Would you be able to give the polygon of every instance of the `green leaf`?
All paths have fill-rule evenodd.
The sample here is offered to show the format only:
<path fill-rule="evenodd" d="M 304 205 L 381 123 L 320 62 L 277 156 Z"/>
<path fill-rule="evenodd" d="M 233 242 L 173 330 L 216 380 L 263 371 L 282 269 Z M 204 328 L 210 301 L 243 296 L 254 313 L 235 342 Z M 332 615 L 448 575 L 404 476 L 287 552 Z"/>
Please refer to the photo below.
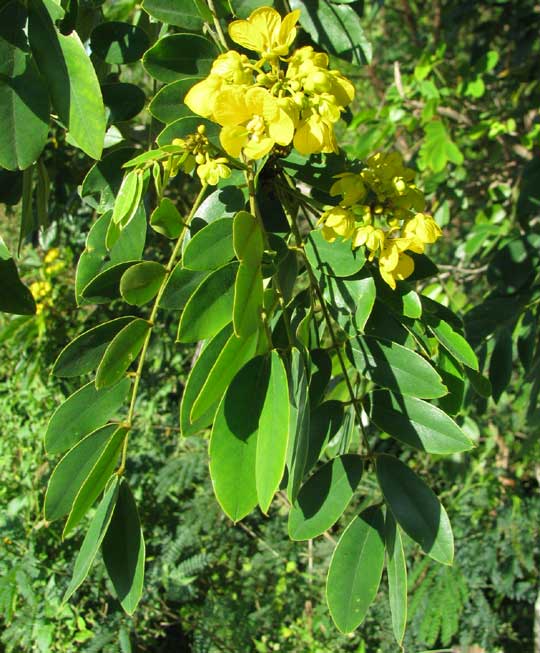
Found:
<path fill-rule="evenodd" d="M 254 266 L 260 265 L 264 249 L 264 241 L 262 232 L 256 218 L 246 211 L 239 211 L 234 218 L 233 229 L 233 240 L 234 250 L 239 261 L 250 264 Z"/>
<path fill-rule="evenodd" d="M 393 631 L 397 642 L 401 647 L 405 633 L 407 617 L 407 569 L 401 536 L 391 512 L 387 510 L 385 522 L 385 544 L 387 555 L 386 561 L 389 589 L 389 600 L 391 612 Z"/>
<path fill-rule="evenodd" d="M 289 394 L 287 376 L 282 360 L 276 351 L 272 351 L 271 356 L 269 381 L 261 412 L 257 438 L 255 467 L 256 485 L 258 501 L 263 513 L 267 513 L 275 493 L 279 488 L 285 469 L 286 457 L 289 435 Z"/>
<path fill-rule="evenodd" d="M 159 134 L 156 139 L 157 143 L 161 148 L 169 145 L 177 138 L 183 139 L 196 133 L 199 127 L 202 126 L 206 129 L 205 134 L 211 144 L 217 148 L 220 148 L 219 137 L 220 126 L 202 117 L 191 115 L 183 115 L 173 122 L 167 125 Z"/>
<path fill-rule="evenodd" d="M 232 217 L 240 210 L 244 208 L 246 200 L 245 197 L 245 184 L 240 187 L 229 185 L 217 189 L 206 198 L 197 210 L 195 217 L 202 219 L 209 223 L 224 217 Z"/>
<path fill-rule="evenodd" d="M 326 589 L 327 602 L 333 619 L 339 630 L 344 633 L 351 632 L 362 623 L 372 602 L 375 598 L 380 584 L 384 562 L 384 521 L 380 508 L 371 507 L 354 518 L 342 535 L 334 551 L 329 568 Z"/>
<path fill-rule="evenodd" d="M 234 297 L 234 287 L 238 263 L 230 263 L 216 270 L 207 276 L 196 289 L 186 304 L 180 320 L 177 341 L 182 342 L 193 342 L 213 336 L 232 320 Z"/>
<path fill-rule="evenodd" d="M 87 434 L 104 425 L 110 418 L 114 416 L 126 398 L 131 386 L 129 379 L 124 379 L 115 386 L 100 390 L 95 389 L 94 382 L 90 382 L 68 397 L 54 412 L 49 422 L 45 435 L 45 447 L 48 454 L 56 454 L 64 452 L 73 446 Z"/>
<path fill-rule="evenodd" d="M 95 382 L 96 388 L 99 389 L 111 386 L 119 381 L 124 375 L 129 367 L 136 358 L 141 350 L 151 328 L 151 324 L 147 321 L 140 318 L 136 318 L 123 328 L 113 339 L 107 347 L 97 370 Z"/>
<path fill-rule="evenodd" d="M 180 408 L 180 424 L 182 435 L 187 437 L 196 433 L 212 423 L 217 408 L 217 404 L 208 409 L 206 413 L 191 422 L 190 412 L 195 409 L 194 403 L 198 398 L 218 358 L 227 344 L 232 334 L 232 325 L 229 324 L 208 342 L 197 359 L 188 377 L 182 396 Z"/>
<path fill-rule="evenodd" d="M 233 318 L 234 331 L 237 336 L 244 338 L 259 330 L 262 324 L 262 312 L 264 297 L 263 279 L 260 265 L 253 265 L 249 263 L 242 262 L 238 269 L 234 289 Z"/>
<path fill-rule="evenodd" d="M 185 77 L 165 86 L 159 90 L 150 103 L 149 108 L 150 113 L 158 120 L 166 124 L 172 123 L 181 117 L 180 112 L 185 97 L 190 88 L 196 83 L 202 80 L 201 76 L 191 77 Z"/>
<path fill-rule="evenodd" d="M 159 205 L 154 210 L 151 215 L 150 222 L 151 227 L 157 232 L 168 238 L 177 240 L 183 228 L 183 219 L 173 202 L 168 198 L 162 198 Z"/>
<path fill-rule="evenodd" d="M 198 271 L 215 270 L 228 262 L 234 257 L 233 240 L 233 221 L 230 217 L 217 220 L 206 226 L 196 233 L 187 245 L 183 255 L 183 266 L 188 269 Z"/>
<path fill-rule="evenodd" d="M 290 434 L 287 455 L 288 480 L 287 485 L 287 493 L 291 504 L 295 501 L 305 473 L 309 448 L 310 430 L 310 410 L 308 388 L 308 375 L 303 355 L 297 348 L 293 348 L 291 354 L 291 367 L 289 380 L 290 406 Z"/>
<path fill-rule="evenodd" d="M 333 459 L 321 467 L 302 487 L 289 513 L 288 526 L 289 537 L 293 540 L 307 540 L 317 537 L 333 526 L 341 516 L 350 502 L 359 483 L 363 472 L 363 465 L 361 457 L 353 454 L 347 454 Z"/>
<path fill-rule="evenodd" d="M 441 410 L 435 406 L 422 400 L 399 395 L 394 395 L 385 391 L 377 391 L 371 394 L 372 400 L 371 419 L 379 428 L 402 442 L 420 450 L 435 454 L 452 454 L 472 449 L 474 445 L 453 420 Z"/>
<path fill-rule="evenodd" d="M 348 61 L 361 65 L 372 62 L 372 47 L 362 27 L 362 23 L 357 11 L 352 7 L 322 0 L 315 5 L 304 0 L 290 0 L 291 9 L 302 9 L 300 20 L 302 26 L 310 35 L 312 39 L 330 53 Z"/>
<path fill-rule="evenodd" d="M 102 84 L 101 88 L 104 104 L 109 110 L 108 123 L 114 123 L 128 121 L 140 113 L 144 107 L 146 97 L 143 91 L 137 86 L 133 84 L 118 82 L 120 83 L 112 83 Z"/>
<path fill-rule="evenodd" d="M 122 166 L 132 158 L 135 151 L 134 149 L 125 147 L 114 151 L 104 156 L 102 160 L 95 163 L 89 171 L 84 179 L 80 190 L 80 194 L 82 198 L 100 213 L 113 209 L 118 192 L 123 182 L 125 171 Z"/>
<path fill-rule="evenodd" d="M 85 579 L 96 556 L 110 523 L 116 503 L 118 495 L 119 481 L 118 477 L 113 477 L 111 483 L 108 487 L 93 517 L 74 564 L 73 576 L 63 597 L 63 602 L 68 600 Z"/>
<path fill-rule="evenodd" d="M 166 275 L 166 270 L 163 265 L 155 261 L 142 261 L 126 270 L 121 279 L 120 284 L 120 291 L 122 296 L 127 303 L 132 305 L 141 306 L 152 300 L 157 294 L 162 283 Z"/>
<path fill-rule="evenodd" d="M 230 383 L 238 371 L 255 355 L 258 339 L 258 333 L 254 333 L 245 338 L 239 338 L 232 333 L 212 366 L 208 371 L 206 379 L 198 395 L 192 405 L 189 418 L 191 422 L 195 423 L 213 408 L 214 412 Z"/>
<path fill-rule="evenodd" d="M 75 498 L 63 531 L 64 538 L 77 526 L 106 486 L 112 475 L 117 464 L 128 429 L 124 427 L 117 427 L 114 433 L 96 461 L 88 475 L 81 486 Z"/>
<path fill-rule="evenodd" d="M 347 277 L 356 273 L 361 270 L 365 263 L 365 256 L 362 248 L 353 251 L 351 245 L 351 240 L 340 240 L 330 243 L 324 239 L 320 230 L 311 231 L 305 246 L 305 252 L 308 260 L 313 269 L 322 274 L 338 277 Z"/>
<path fill-rule="evenodd" d="M 310 418 L 310 431 L 307 456 L 306 460 L 305 471 L 309 472 L 321 457 L 327 445 L 343 426 L 344 422 L 344 410 L 343 405 L 340 401 L 330 400 L 322 403 L 312 410 Z"/>
<path fill-rule="evenodd" d="M 31 292 L 21 281 L 14 261 L 11 257 L 7 259 L 0 259 L 0 276 L 3 288 L 0 297 L 0 311 L 20 315 L 33 315 L 36 311 L 36 304 Z"/>
<path fill-rule="evenodd" d="M 55 362 L 51 373 L 60 377 L 73 377 L 89 373 L 96 369 L 110 341 L 128 324 L 136 318 L 130 316 L 115 319 L 94 327 L 78 336 L 61 351 Z"/>
<path fill-rule="evenodd" d="M 166 36 L 162 38 L 150 49 L 146 52 L 143 58 L 143 64 L 149 74 L 160 81 L 168 83 L 190 76 L 204 76 L 209 73 L 214 59 L 219 55 L 219 51 L 213 42 L 202 36 L 195 34 L 180 33 Z"/>
<path fill-rule="evenodd" d="M 443 122 L 439 120 L 435 120 L 426 125 L 425 130 L 425 137 L 420 152 L 420 160 L 423 166 L 429 168 L 435 172 L 439 172 L 443 171 L 449 161 L 460 166 L 463 162 L 463 155 L 457 146 L 452 140 Z"/>
<path fill-rule="evenodd" d="M 154 18 L 165 23 L 193 31 L 198 31 L 202 29 L 204 22 L 195 0 L 144 0 L 143 5 L 143 9 Z"/>
<path fill-rule="evenodd" d="M 447 393 L 447 389 L 442 383 L 441 377 L 429 363 L 417 353 L 394 342 L 367 336 L 354 338 L 350 342 L 353 361 L 359 372 L 369 378 L 375 383 L 404 395 L 428 399 L 440 397 Z"/>
<path fill-rule="evenodd" d="M 169 310 L 182 310 L 190 297 L 197 288 L 208 275 L 206 272 L 196 272 L 182 268 L 182 264 L 180 261 L 173 270 L 168 280 L 162 297 L 160 301 L 160 307 Z"/>
<path fill-rule="evenodd" d="M 11 3 L 1 9 L 0 17 L 0 120 L 3 127 L 0 133 L 0 166 L 9 170 L 25 169 L 37 160 L 46 143 L 49 129 L 50 109 L 47 88 L 37 69 L 34 61 L 27 53 L 26 37 L 23 30 L 25 17 L 23 8 L 16 3 Z"/>
<path fill-rule="evenodd" d="M 235 522 L 243 518 L 257 505 L 256 467 L 257 434 L 261 415 L 269 380 L 269 359 L 264 356 L 260 356 L 247 363 L 237 374 L 227 390 L 216 414 L 210 441 L 210 472 L 216 497 L 225 513 Z"/>
<path fill-rule="evenodd" d="M 403 463 L 393 456 L 385 455 L 378 455 L 376 461 L 376 472 L 383 495 L 395 519 L 407 534 L 420 545 L 423 550 L 431 557 L 442 564 L 452 565 L 454 551 L 454 544 L 451 526 L 446 511 L 432 490 L 411 470 Z"/>
<path fill-rule="evenodd" d="M 102 552 L 104 563 L 118 598 L 125 612 L 130 615 L 134 613 L 142 594 L 144 578 L 145 552 L 145 545 L 136 504 L 127 482 L 123 480 L 120 486 L 115 509 L 102 545 Z"/>
<path fill-rule="evenodd" d="M 54 469 L 48 483 L 44 505 L 45 518 L 50 521 L 61 518 L 69 513 L 79 491 L 98 459 L 113 437 L 118 428 L 116 424 L 109 424 L 94 431 L 82 439 L 72 448 L 67 452 Z"/>
<path fill-rule="evenodd" d="M 478 371 L 479 367 L 477 358 L 473 350 L 465 338 L 452 328 L 452 326 L 442 319 L 427 322 L 430 329 L 437 339 L 454 358 L 474 370 Z"/>
<path fill-rule="evenodd" d="M 56 30 L 48 13 L 41 2 L 32 2 L 29 7 L 30 11 L 28 29 L 30 44 L 41 73 L 46 80 L 53 106 L 63 124 L 67 127 L 72 138 L 83 151 L 94 159 L 100 159 L 103 146 L 106 127 L 105 111 L 98 80 L 93 66 L 78 35 L 75 31 L 68 36 L 61 35 Z"/>
<path fill-rule="evenodd" d="M 126 175 L 121 185 L 117 195 L 112 216 L 112 222 L 125 225 L 130 221 L 138 207 L 141 199 L 143 187 L 143 182 L 142 173 L 137 170 L 131 170 Z"/>
<path fill-rule="evenodd" d="M 139 27 L 125 22 L 113 21 L 105 21 L 93 29 L 89 43 L 93 53 L 109 64 L 120 64 L 133 63 L 141 58 L 149 45 L 149 40 L 144 30 Z"/>
<path fill-rule="evenodd" d="M 376 298 L 376 288 L 374 278 L 370 276 L 355 282 L 358 292 L 356 298 L 355 325 L 361 333 L 364 331 L 367 322 L 371 314 Z"/>
<path fill-rule="evenodd" d="M 122 262 L 107 268 L 92 278 L 92 280 L 84 286 L 81 293 L 81 297 L 91 303 L 107 303 L 112 299 L 117 299 L 120 295 L 120 282 L 123 275 L 127 269 L 139 262 L 135 260 Z"/>

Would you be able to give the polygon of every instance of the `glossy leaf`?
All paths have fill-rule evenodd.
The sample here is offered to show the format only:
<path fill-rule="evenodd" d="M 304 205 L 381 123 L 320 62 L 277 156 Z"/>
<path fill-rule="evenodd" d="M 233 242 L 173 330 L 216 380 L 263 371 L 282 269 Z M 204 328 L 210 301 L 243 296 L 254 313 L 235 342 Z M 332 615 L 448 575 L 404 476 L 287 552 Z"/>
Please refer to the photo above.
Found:
<path fill-rule="evenodd" d="M 489 380 L 491 384 L 493 398 L 496 404 L 511 380 L 513 365 L 513 347 L 512 334 L 508 328 L 503 328 L 497 332 L 489 366 Z"/>
<path fill-rule="evenodd" d="M 229 218 L 223 218 L 215 221 L 198 231 L 189 242 L 183 254 L 183 266 L 188 269 L 198 271 L 215 270 L 228 262 L 234 257 L 233 240 L 233 220 Z"/>
<path fill-rule="evenodd" d="M 234 286 L 238 264 L 230 263 L 216 270 L 206 277 L 197 288 L 186 304 L 180 320 L 177 341 L 182 342 L 193 342 L 213 336 L 232 320 L 234 296 Z"/>
<path fill-rule="evenodd" d="M 126 613 L 130 615 L 134 613 L 142 594 L 144 578 L 145 552 L 145 545 L 136 504 L 127 482 L 123 480 L 120 486 L 114 512 L 104 539 L 102 543 L 102 552 L 104 563 L 115 590 L 117 597 Z"/>
<path fill-rule="evenodd" d="M 380 386 L 395 390 L 404 395 L 428 399 L 440 397 L 446 394 L 447 390 L 438 374 L 428 361 L 415 352 L 391 341 L 365 336 L 350 340 L 352 358 L 359 372 L 367 377 Z"/>
<path fill-rule="evenodd" d="M 111 520 L 118 496 L 119 482 L 118 477 L 114 477 L 106 490 L 104 495 L 94 515 L 75 561 L 73 575 L 63 598 L 63 602 L 68 600 L 85 579 L 98 552 Z"/>
<path fill-rule="evenodd" d="M 105 269 L 94 277 L 82 290 L 81 294 L 82 298 L 93 303 L 107 303 L 112 299 L 120 297 L 120 282 L 123 275 L 127 269 L 139 262 L 137 261 L 125 261 Z"/>
<path fill-rule="evenodd" d="M 151 328 L 151 324 L 147 321 L 140 318 L 136 318 L 123 328 L 113 339 L 107 347 L 105 351 L 96 373 L 95 385 L 97 389 L 108 387 L 118 382 L 125 374 L 129 367 L 136 358 L 141 350 Z"/>
<path fill-rule="evenodd" d="M 163 294 L 160 301 L 160 307 L 165 309 L 174 310 L 182 310 L 190 297 L 197 288 L 208 275 L 206 272 L 197 272 L 189 270 L 183 268 L 180 261 L 175 267 L 169 277 Z"/>
<path fill-rule="evenodd" d="M 139 60 L 149 46 L 149 40 L 144 30 L 139 27 L 125 22 L 115 21 L 105 21 L 94 28 L 91 35 L 90 44 L 92 52 L 108 64 L 122 64 L 131 63 Z"/>
<path fill-rule="evenodd" d="M 143 91 L 137 86 L 133 84 L 118 82 L 120 83 L 109 83 L 101 85 L 102 94 L 104 103 L 109 111 L 109 115 L 108 119 L 109 123 L 116 123 L 130 120 L 141 112 L 144 107 L 146 97 Z"/>
<path fill-rule="evenodd" d="M 166 270 L 163 265 L 155 261 L 143 261 L 128 268 L 123 275 L 120 282 L 120 291 L 122 296 L 127 303 L 132 305 L 141 306 L 152 300 L 156 295 L 166 275 Z"/>
<path fill-rule="evenodd" d="M 351 632 L 362 623 L 372 602 L 375 598 L 380 584 L 384 562 L 384 521 L 380 508 L 373 507 L 366 510 L 354 518 L 342 535 L 334 551 L 329 568 L 326 589 L 327 602 L 334 622 L 340 631 L 346 633 Z"/>
<path fill-rule="evenodd" d="M 185 77 L 169 84 L 160 89 L 150 103 L 149 110 L 154 117 L 163 123 L 168 124 L 175 121 L 180 117 L 179 110 L 183 103 L 185 96 L 191 87 L 196 83 L 201 81 L 202 77 L 191 77 Z"/>
<path fill-rule="evenodd" d="M 210 472 L 216 497 L 225 513 L 235 522 L 243 518 L 257 505 L 256 466 L 257 436 L 260 418 L 268 385 L 270 367 L 268 357 L 260 356 L 251 361 L 239 371 L 228 388 L 216 414 L 211 436 L 209 452 L 210 456 Z"/>
<path fill-rule="evenodd" d="M 262 324 L 262 311 L 264 300 L 264 295 L 263 280 L 260 265 L 253 266 L 252 264 L 245 263 L 241 263 L 238 269 L 234 290 L 233 319 L 234 331 L 237 336 L 244 338 L 259 330 Z"/>
<path fill-rule="evenodd" d="M 95 462 L 90 472 L 82 484 L 75 498 L 63 531 L 63 537 L 65 537 L 76 527 L 101 493 L 107 484 L 111 477 L 117 464 L 128 429 L 124 427 L 117 427 L 114 433 L 105 447 L 101 452 L 99 457 Z"/>
<path fill-rule="evenodd" d="M 370 276 L 355 282 L 357 292 L 356 299 L 355 325 L 359 332 L 363 332 L 370 316 L 376 299 L 376 288 L 374 278 Z"/>
<path fill-rule="evenodd" d="M 256 485 L 258 501 L 263 513 L 267 513 L 275 493 L 280 485 L 285 469 L 290 424 L 289 407 L 289 395 L 287 375 L 282 361 L 277 351 L 271 351 L 270 375 L 259 422 L 256 451 Z"/>
<path fill-rule="evenodd" d="M 49 454 L 57 454 L 65 451 L 73 446 L 86 435 L 105 424 L 110 418 L 114 416 L 125 400 L 131 385 L 129 379 L 124 379 L 115 386 L 97 391 L 94 382 L 90 382 L 68 397 L 54 412 L 49 422 L 45 435 L 45 448 Z"/>
<path fill-rule="evenodd" d="M 382 430 L 404 443 L 432 454 L 451 454 L 469 450 L 475 446 L 453 420 L 441 410 L 434 405 L 420 399 L 392 394 L 384 391 L 377 391 L 372 394 L 372 404 L 371 419 Z"/>
<path fill-rule="evenodd" d="M 23 30 L 25 18 L 24 11 L 20 5 L 12 3 L 0 9 L 0 120 L 3 127 L 0 131 L 0 167 L 10 170 L 25 169 L 37 160 L 46 143 L 49 128 L 50 110 L 47 88 L 37 69 L 34 61 L 26 51 L 26 37 Z"/>
<path fill-rule="evenodd" d="M 169 198 L 163 197 L 158 205 L 151 215 L 150 224 L 155 231 L 171 239 L 177 239 L 182 231 L 183 225 L 183 219 L 173 202 Z"/>
<path fill-rule="evenodd" d="M 130 316 L 125 316 L 106 322 L 91 329 L 78 336 L 61 351 L 55 362 L 51 373 L 60 377 L 73 377 L 89 373 L 96 369 L 108 345 L 115 335 L 135 318 Z"/>
<path fill-rule="evenodd" d="M 193 0 L 144 0 L 143 7 L 151 16 L 164 23 L 184 28 L 193 31 L 198 31 L 202 28 L 204 21 L 198 8 L 198 3 Z"/>
<path fill-rule="evenodd" d="M 350 239 L 349 241 L 340 240 L 330 243 L 324 239 L 320 230 L 310 232 L 305 248 L 306 256 L 311 266 L 320 273 L 327 275 L 338 277 L 347 277 L 356 273 L 361 270 L 365 263 L 365 256 L 362 248 L 352 251 Z"/>
<path fill-rule="evenodd" d="M 430 329 L 446 350 L 456 359 L 473 370 L 478 371 L 478 360 L 472 348 L 462 335 L 452 328 L 452 326 L 445 321 L 441 319 L 429 323 Z"/>
<path fill-rule="evenodd" d="M 45 518 L 50 521 L 61 518 L 69 513 L 78 493 L 95 464 L 113 437 L 117 429 L 117 424 L 109 424 L 94 431 L 79 441 L 60 461 L 53 471 L 48 483 L 44 505 Z"/>
<path fill-rule="evenodd" d="M 317 537 L 333 526 L 344 512 L 352 498 L 361 478 L 363 470 L 363 465 L 361 457 L 353 454 L 347 454 L 333 459 L 326 463 L 314 473 L 302 487 L 289 513 L 288 530 L 290 538 L 294 540 L 307 540 Z"/>
<path fill-rule="evenodd" d="M 443 564 L 452 565 L 454 550 L 454 544 L 451 526 L 446 511 L 432 490 L 411 470 L 403 463 L 393 456 L 385 455 L 378 455 L 376 461 L 376 467 L 377 475 L 382 492 L 390 510 L 398 523 L 409 536 L 418 543 L 429 556 Z"/>
<path fill-rule="evenodd" d="M 21 281 L 14 260 L 10 257 L 6 259 L 0 258 L 0 277 L 3 287 L 0 297 L 0 311 L 20 315 L 33 315 L 36 311 L 36 304 L 31 292 Z"/>
<path fill-rule="evenodd" d="M 182 33 L 169 35 L 162 38 L 149 50 L 144 55 L 143 64 L 149 74 L 160 81 L 168 83 L 190 76 L 204 76 L 209 73 L 212 63 L 219 53 L 213 42 L 201 35 Z"/>
<path fill-rule="evenodd" d="M 228 386 L 238 371 L 255 355 L 258 339 L 258 332 L 246 338 L 239 338 L 232 333 L 220 353 L 215 362 L 208 372 L 207 377 L 198 395 L 192 405 L 190 413 L 190 421 L 195 423 L 213 408 L 215 413 L 215 408 L 223 396 Z"/>
<path fill-rule="evenodd" d="M 310 431 L 307 455 L 305 469 L 306 473 L 310 471 L 321 457 L 326 447 L 332 439 L 338 433 L 344 422 L 344 410 L 343 405 L 340 401 L 332 400 L 322 402 L 312 410 L 310 418 Z"/>
<path fill-rule="evenodd" d="M 99 83 L 93 66 L 76 31 L 66 36 L 58 33 L 47 11 L 41 2 L 32 2 L 29 7 L 30 11 L 28 29 L 30 44 L 41 73 L 46 80 L 53 106 L 60 119 L 69 131 L 70 136 L 84 152 L 95 159 L 100 159 L 103 146 L 106 127 L 106 117 Z"/>
<path fill-rule="evenodd" d="M 264 241 L 262 232 L 256 218 L 246 211 L 240 211 L 235 215 L 233 226 L 233 238 L 234 250 L 239 261 L 251 264 L 253 266 L 259 265 L 262 259 L 264 248 Z"/>
<path fill-rule="evenodd" d="M 112 215 L 112 221 L 117 224 L 128 224 L 138 207 L 139 203 L 141 199 L 143 184 L 142 174 L 137 170 L 130 170 L 126 175 L 121 185 L 116 198 Z"/>
<path fill-rule="evenodd" d="M 287 487 L 287 492 L 290 502 L 295 501 L 305 473 L 309 448 L 310 430 L 310 410 L 308 388 L 308 376 L 303 356 L 298 349 L 293 348 L 291 354 L 291 368 L 289 381 L 290 405 L 290 434 L 287 455 L 288 480 Z"/>
<path fill-rule="evenodd" d="M 397 643 L 401 646 L 405 633 L 407 617 L 407 568 L 400 531 L 390 511 L 387 510 L 385 522 L 385 534 L 386 562 L 389 590 L 389 599 L 393 630 Z"/>
<path fill-rule="evenodd" d="M 101 213 L 113 209 L 116 197 L 124 179 L 125 171 L 123 166 L 127 161 L 131 159 L 135 151 L 133 148 L 123 147 L 107 154 L 90 169 L 83 181 L 80 191 L 80 195 L 85 201 L 89 203 Z"/>
<path fill-rule="evenodd" d="M 232 335 L 232 325 L 228 325 L 223 329 L 207 343 L 198 357 L 192 368 L 183 391 L 180 407 L 180 424 L 182 435 L 186 437 L 190 436 L 211 424 L 217 409 L 217 403 L 207 410 L 205 414 L 192 421 L 190 416 L 192 409 L 195 409 L 195 403 L 207 381 L 211 371 L 227 344 Z"/>

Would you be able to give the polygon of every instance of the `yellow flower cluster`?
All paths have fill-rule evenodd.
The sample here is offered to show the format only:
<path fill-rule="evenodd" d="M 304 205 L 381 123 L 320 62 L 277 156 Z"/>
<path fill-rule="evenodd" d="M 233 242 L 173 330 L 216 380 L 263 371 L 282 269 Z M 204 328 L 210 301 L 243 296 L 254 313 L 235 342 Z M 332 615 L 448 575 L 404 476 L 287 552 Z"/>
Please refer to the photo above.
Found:
<path fill-rule="evenodd" d="M 193 86 L 185 97 L 185 103 L 193 112 L 221 125 L 220 143 L 229 156 L 255 160 L 264 157 L 276 146 L 288 146 L 292 143 L 302 155 L 337 152 L 333 126 L 354 96 L 354 86 L 336 70 L 330 70 L 327 54 L 315 52 L 312 47 L 303 47 L 288 55 L 296 34 L 296 25 L 300 15 L 300 10 L 292 11 L 283 18 L 274 8 L 262 7 L 253 12 L 247 20 L 236 20 L 229 27 L 230 38 L 240 46 L 259 55 L 258 60 L 252 61 L 244 54 L 231 50 L 217 57 L 207 78 Z"/>
<path fill-rule="evenodd" d="M 380 273 L 385 282 L 395 289 L 397 280 L 403 280 L 410 276 L 414 269 L 414 261 L 406 252 L 424 253 L 425 245 L 434 243 L 442 234 L 441 229 L 430 215 L 423 213 L 425 202 L 423 194 L 414 184 L 414 171 L 404 166 L 401 155 L 395 152 L 387 154 L 378 153 L 369 158 L 364 169 L 358 173 L 342 173 L 330 189 L 331 196 L 342 196 L 338 206 L 328 208 L 320 218 L 324 239 L 332 243 L 338 237 L 352 240 L 352 248 L 364 246 L 369 252 L 368 259 L 372 260 L 377 256 Z"/>
<path fill-rule="evenodd" d="M 227 160 L 223 157 L 213 158 L 210 153 L 210 145 L 206 133 L 205 125 L 200 125 L 195 134 L 190 135 L 184 139 L 177 138 L 173 140 L 173 145 L 178 147 L 181 152 L 181 157 L 171 157 L 168 162 L 163 163 L 164 167 L 169 167 L 169 176 L 174 177 L 181 167 L 188 175 L 196 168 L 197 174 L 203 183 L 216 186 L 220 179 L 229 177 L 231 173 L 230 169 L 227 165 Z"/>
<path fill-rule="evenodd" d="M 53 287 L 49 281 L 34 281 L 29 287 L 31 293 L 36 301 L 36 314 L 41 314 L 46 306 L 50 306 L 52 302 L 51 292 Z"/>

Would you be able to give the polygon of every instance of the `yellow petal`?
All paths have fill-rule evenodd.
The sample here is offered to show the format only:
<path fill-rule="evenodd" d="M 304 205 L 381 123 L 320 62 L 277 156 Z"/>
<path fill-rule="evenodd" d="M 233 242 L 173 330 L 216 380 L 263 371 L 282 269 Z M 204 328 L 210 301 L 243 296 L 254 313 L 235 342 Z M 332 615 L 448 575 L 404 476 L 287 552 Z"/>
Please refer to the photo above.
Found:
<path fill-rule="evenodd" d="M 268 154 L 274 145 L 274 139 L 266 137 L 259 140 L 252 139 L 248 140 L 248 141 L 244 148 L 244 152 L 245 156 L 249 159 L 255 160 L 259 159 Z"/>
<path fill-rule="evenodd" d="M 296 37 L 296 25 L 300 17 L 301 12 L 297 9 L 287 14 L 283 20 L 279 32 L 279 43 L 285 45 L 288 47 L 292 44 Z"/>
<path fill-rule="evenodd" d="M 221 88 L 223 83 L 221 79 L 216 77 L 209 77 L 194 85 L 188 92 L 184 99 L 184 102 L 192 112 L 205 117 L 211 117 L 213 113 L 215 99 Z"/>
<path fill-rule="evenodd" d="M 243 126 L 224 126 L 220 133 L 220 142 L 225 151 L 231 156 L 237 158 L 240 156 L 242 149 L 248 142 L 248 131 Z"/>
<path fill-rule="evenodd" d="M 293 140 L 294 132 L 294 124 L 292 119 L 288 116 L 286 112 L 280 109 L 278 115 L 278 119 L 269 123 L 268 131 L 271 138 L 280 145 L 284 146 L 289 144 Z"/>
<path fill-rule="evenodd" d="M 220 91 L 215 97 L 214 110 L 214 118 L 219 124 L 232 126 L 241 124 L 248 121 L 251 116 L 251 113 L 246 105 L 245 90 L 239 87 L 227 87 Z"/>
<path fill-rule="evenodd" d="M 323 146 L 324 136 L 323 130 L 320 121 L 308 119 L 306 122 L 301 123 L 294 136 L 294 146 L 301 155 L 309 155 L 318 152 L 320 152 Z"/>
<path fill-rule="evenodd" d="M 267 99 L 270 94 L 266 89 L 259 87 L 251 87 L 245 92 L 244 101 L 249 117 L 256 115 L 263 116 L 265 104 L 268 100 Z"/>

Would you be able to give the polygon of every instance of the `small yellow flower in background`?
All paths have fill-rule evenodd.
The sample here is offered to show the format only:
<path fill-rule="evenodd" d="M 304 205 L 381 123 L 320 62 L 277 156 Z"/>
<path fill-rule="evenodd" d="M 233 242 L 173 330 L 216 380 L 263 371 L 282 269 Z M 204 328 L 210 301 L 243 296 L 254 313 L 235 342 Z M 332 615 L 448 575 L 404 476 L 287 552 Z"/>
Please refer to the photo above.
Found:
<path fill-rule="evenodd" d="M 220 179 L 229 177 L 231 173 L 230 168 L 226 165 L 228 160 L 223 157 L 215 159 L 208 158 L 204 163 L 198 165 L 197 170 L 197 174 L 203 183 L 211 185 L 217 185 Z"/>
<path fill-rule="evenodd" d="M 330 242 L 335 241 L 337 232 L 334 223 L 339 215 L 352 216 L 353 222 L 343 220 L 338 226 L 344 239 L 351 238 L 353 248 L 364 247 L 368 250 L 368 259 L 372 261 L 377 258 L 381 278 L 395 290 L 397 281 L 407 279 L 414 272 L 414 260 L 406 251 L 422 254 L 427 244 L 433 244 L 443 233 L 433 218 L 422 211 L 426 203 L 423 194 L 414 184 L 414 170 L 405 167 L 400 153 L 393 152 L 388 154 L 378 153 L 368 158 L 365 168 L 358 173 L 345 172 L 338 175 L 330 190 L 331 196 L 342 196 L 339 206 L 326 210 L 321 219 L 323 236 Z"/>
<path fill-rule="evenodd" d="M 45 264 L 49 264 L 58 259 L 60 255 L 60 251 L 59 248 L 51 248 L 47 253 L 43 259 Z"/>
<path fill-rule="evenodd" d="M 271 7 L 261 7 L 252 12 L 247 20 L 239 20 L 232 22 L 229 26 L 229 35 L 234 42 L 249 50 L 257 52 L 265 58 L 282 57 L 287 55 L 292 44 L 296 37 L 296 24 L 300 16 L 300 10 L 295 10 L 288 14 L 282 19 L 279 13 Z"/>
<path fill-rule="evenodd" d="M 51 283 L 48 281 L 37 281 L 30 284 L 29 288 L 34 298 L 38 300 L 48 296 L 51 293 L 52 287 Z"/>

